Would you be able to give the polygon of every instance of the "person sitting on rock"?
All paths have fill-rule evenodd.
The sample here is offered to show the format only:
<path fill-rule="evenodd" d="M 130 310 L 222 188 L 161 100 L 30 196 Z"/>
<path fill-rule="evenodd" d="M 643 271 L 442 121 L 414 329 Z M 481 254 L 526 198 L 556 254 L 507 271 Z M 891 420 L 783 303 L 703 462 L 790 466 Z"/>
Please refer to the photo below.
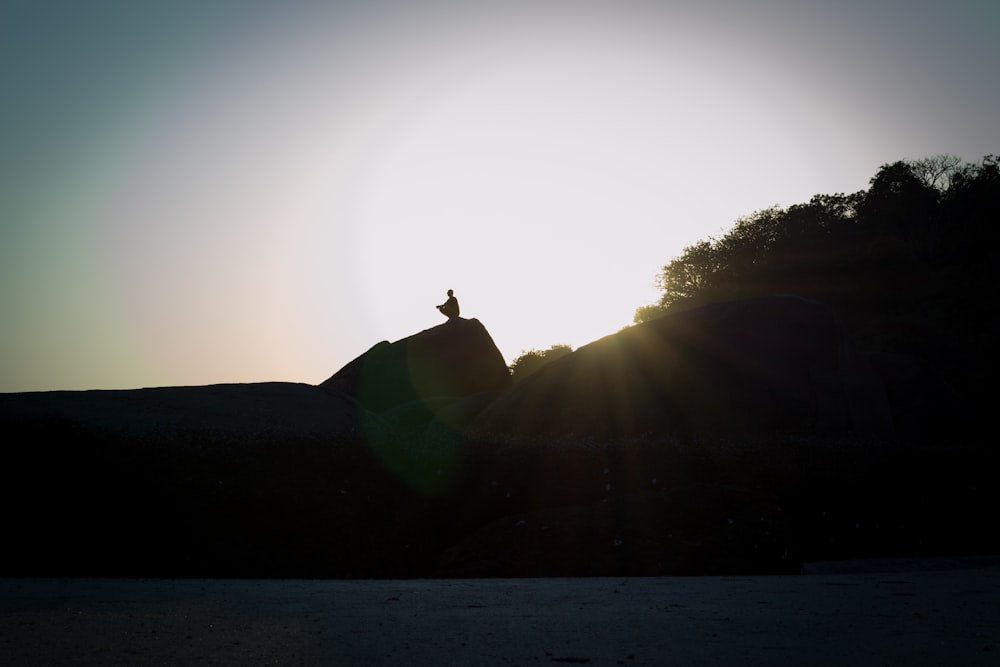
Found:
<path fill-rule="evenodd" d="M 436 306 L 439 311 L 450 319 L 459 317 L 459 306 L 457 298 L 453 295 L 453 290 L 449 289 L 447 293 L 448 298 L 444 304 Z"/>

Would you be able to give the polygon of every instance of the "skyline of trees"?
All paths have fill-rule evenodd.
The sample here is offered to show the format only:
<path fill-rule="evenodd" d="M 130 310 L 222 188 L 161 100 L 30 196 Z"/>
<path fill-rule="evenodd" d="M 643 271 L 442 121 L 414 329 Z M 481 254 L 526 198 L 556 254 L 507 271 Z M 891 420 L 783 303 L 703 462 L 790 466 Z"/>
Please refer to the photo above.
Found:
<path fill-rule="evenodd" d="M 522 352 L 518 357 L 513 360 L 509 367 L 513 381 L 518 381 L 537 371 L 543 366 L 574 351 L 571 346 L 563 344 L 555 344 L 544 350 L 534 349 Z"/>
<path fill-rule="evenodd" d="M 772 207 L 739 219 L 721 238 L 711 238 L 694 243 L 663 267 L 657 282 L 663 294 L 658 302 L 636 309 L 636 324 L 679 310 L 712 302 L 776 294 L 792 294 L 830 304 L 837 312 L 860 347 L 866 351 L 910 354 L 934 370 L 973 407 L 986 409 L 989 392 L 983 392 L 1000 369 L 1000 310 L 995 289 L 1000 282 L 1000 157 L 989 155 L 972 164 L 946 154 L 917 160 L 902 160 L 880 167 L 866 190 L 848 194 L 816 195 L 808 202 L 784 208 Z"/>
<path fill-rule="evenodd" d="M 968 394 L 1000 369 L 1000 310 L 995 290 L 1000 278 L 1000 156 L 988 155 L 978 162 L 965 162 L 956 156 L 942 155 L 913 160 L 901 160 L 881 166 L 869 182 L 869 189 L 851 193 L 817 194 L 807 202 L 785 208 L 774 206 L 740 218 L 719 238 L 712 237 L 693 243 L 666 264 L 657 277 L 660 300 L 636 309 L 633 322 L 637 325 L 668 313 L 713 302 L 778 294 L 792 294 L 827 303 L 835 308 L 862 350 L 913 354 L 937 369 L 956 387 Z M 547 350 L 524 351 L 509 367 L 523 377 L 557 356 L 549 352 L 570 346 L 556 345 Z"/>
<path fill-rule="evenodd" d="M 1000 211 L 1000 162 L 991 154 L 978 163 L 965 163 L 955 156 L 944 155 L 883 165 L 871 180 L 869 189 L 850 194 L 816 195 L 808 202 L 784 208 L 774 206 L 741 218 L 720 238 L 713 237 L 694 243 L 663 267 L 656 282 L 663 295 L 657 303 L 637 308 L 634 322 L 646 321 L 675 308 L 766 293 L 789 292 L 837 303 L 860 297 L 858 292 L 896 288 L 900 278 L 922 270 L 939 271 L 944 267 L 973 266 L 979 270 L 992 271 L 990 257 L 996 254 L 997 222 Z"/>

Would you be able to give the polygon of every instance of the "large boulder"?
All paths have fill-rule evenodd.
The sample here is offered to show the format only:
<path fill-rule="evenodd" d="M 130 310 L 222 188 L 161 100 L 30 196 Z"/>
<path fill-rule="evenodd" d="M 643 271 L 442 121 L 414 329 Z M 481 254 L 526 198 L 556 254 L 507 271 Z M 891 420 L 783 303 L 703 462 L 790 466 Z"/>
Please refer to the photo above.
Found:
<path fill-rule="evenodd" d="M 600 438 L 631 436 L 642 434 L 746 438 L 795 433 L 889 439 L 894 437 L 891 413 L 881 380 L 854 346 L 842 322 L 828 306 L 793 296 L 775 296 L 713 304 L 661 317 L 591 343 L 555 361 L 509 388 L 478 416 L 472 426 L 476 431 L 553 438 L 590 436 Z"/>
<path fill-rule="evenodd" d="M 383 340 L 319 385 L 326 391 L 351 397 L 367 410 L 380 413 L 423 405 L 435 410 L 455 399 L 465 398 L 506 388 L 510 381 L 510 375 L 504 359 L 485 327 L 478 320 L 455 317 L 440 325 L 392 343 Z"/>

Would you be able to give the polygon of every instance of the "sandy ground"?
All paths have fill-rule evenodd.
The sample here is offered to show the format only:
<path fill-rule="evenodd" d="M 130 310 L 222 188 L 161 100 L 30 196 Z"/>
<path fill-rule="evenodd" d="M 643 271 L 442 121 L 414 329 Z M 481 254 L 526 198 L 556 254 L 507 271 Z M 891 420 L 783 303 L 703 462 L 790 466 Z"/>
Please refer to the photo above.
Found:
<path fill-rule="evenodd" d="M 813 566 L 798 576 L 738 577 L 360 581 L 236 580 L 0 579 L 0 665 L 531 665 L 566 664 L 627 665 L 995 665 L 1000 663 L 1000 558 L 953 561 L 871 561 Z"/>

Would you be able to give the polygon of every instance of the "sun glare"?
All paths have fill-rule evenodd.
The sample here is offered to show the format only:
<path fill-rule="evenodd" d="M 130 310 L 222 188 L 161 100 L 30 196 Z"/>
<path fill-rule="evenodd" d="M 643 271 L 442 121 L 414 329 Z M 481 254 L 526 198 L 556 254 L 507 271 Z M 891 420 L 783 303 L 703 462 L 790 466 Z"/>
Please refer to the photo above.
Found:
<path fill-rule="evenodd" d="M 124 310 L 140 342 L 164 368 L 184 365 L 178 341 L 200 340 L 205 348 L 226 347 L 199 366 L 200 376 L 233 378 L 245 354 L 262 360 L 285 348 L 291 379 L 314 381 L 381 340 L 396 340 L 442 322 L 434 307 L 454 288 L 465 316 L 482 320 L 508 362 L 525 350 L 565 344 L 577 347 L 630 325 L 636 308 L 656 301 L 655 273 L 686 246 L 741 215 L 774 203 L 763 196 L 765 165 L 718 159 L 733 150 L 801 164 L 800 174 L 809 171 L 800 142 L 770 114 L 766 101 L 748 105 L 748 65 L 729 62 L 680 34 L 669 40 L 634 23 L 561 23 L 559 32 L 498 23 L 474 41 L 455 24 L 432 43 L 419 31 L 400 33 L 393 47 L 377 50 L 353 36 L 343 43 L 330 24 L 319 21 L 271 35 L 264 50 L 245 35 L 177 89 L 134 148 L 107 219 L 117 221 L 110 239 L 123 252 L 112 260 Z M 331 42 L 364 55 L 356 61 L 323 61 Z M 193 162 L 182 152 L 194 144 L 203 149 Z M 180 260 L 185 270 L 170 280 L 162 280 Z"/>
<path fill-rule="evenodd" d="M 468 297 L 465 313 L 482 318 L 509 359 L 525 348 L 545 348 L 558 342 L 578 346 L 629 324 L 635 308 L 654 299 L 653 276 L 666 254 L 678 249 L 664 243 L 664 184 L 676 181 L 680 168 L 672 161 L 670 146 L 683 138 L 663 123 L 673 104 L 662 86 L 651 85 L 651 64 L 637 53 L 629 59 L 615 49 L 604 58 L 591 52 L 562 53 L 557 59 L 529 53 L 482 68 L 474 80 L 457 82 L 427 99 L 391 128 L 376 159 L 370 161 L 357 209 L 355 254 L 367 260 L 359 267 L 366 303 L 377 304 L 372 315 L 381 330 L 401 330 L 399 323 L 425 321 L 426 300 L 451 287 Z M 399 317 L 408 304 L 415 304 L 410 317 Z M 388 298 L 397 300 L 395 308 L 382 308 Z"/>
<path fill-rule="evenodd" d="M 928 25 L 919 39 L 853 30 L 873 24 L 868 10 L 793 11 L 784 3 L 748 8 L 745 3 L 579 3 L 514 1 L 503 3 L 234 3 L 201 12 L 181 3 L 158 19 L 142 10 L 106 18 L 84 10 L 23 8 L 9 17 L 26 37 L 4 44 L 13 73 L 0 184 L 8 327 L 4 372 L 7 389 L 93 388 L 263 380 L 319 381 L 381 340 L 397 340 L 443 321 L 434 308 L 454 288 L 465 316 L 481 320 L 508 361 L 525 351 L 564 343 L 575 348 L 630 325 L 636 309 L 656 301 L 655 275 L 686 246 L 728 229 L 738 218 L 772 206 L 800 204 L 816 194 L 859 191 L 886 161 L 950 151 L 977 160 L 996 131 L 978 115 L 991 108 L 988 72 L 960 81 L 933 68 L 972 73 L 989 57 L 951 48 L 945 58 L 921 48 L 939 27 Z M 932 95 L 924 80 L 935 75 L 951 93 Z M 854 34 L 858 48 L 843 49 L 842 34 Z M 989 39 L 965 40 L 988 50 Z"/>

